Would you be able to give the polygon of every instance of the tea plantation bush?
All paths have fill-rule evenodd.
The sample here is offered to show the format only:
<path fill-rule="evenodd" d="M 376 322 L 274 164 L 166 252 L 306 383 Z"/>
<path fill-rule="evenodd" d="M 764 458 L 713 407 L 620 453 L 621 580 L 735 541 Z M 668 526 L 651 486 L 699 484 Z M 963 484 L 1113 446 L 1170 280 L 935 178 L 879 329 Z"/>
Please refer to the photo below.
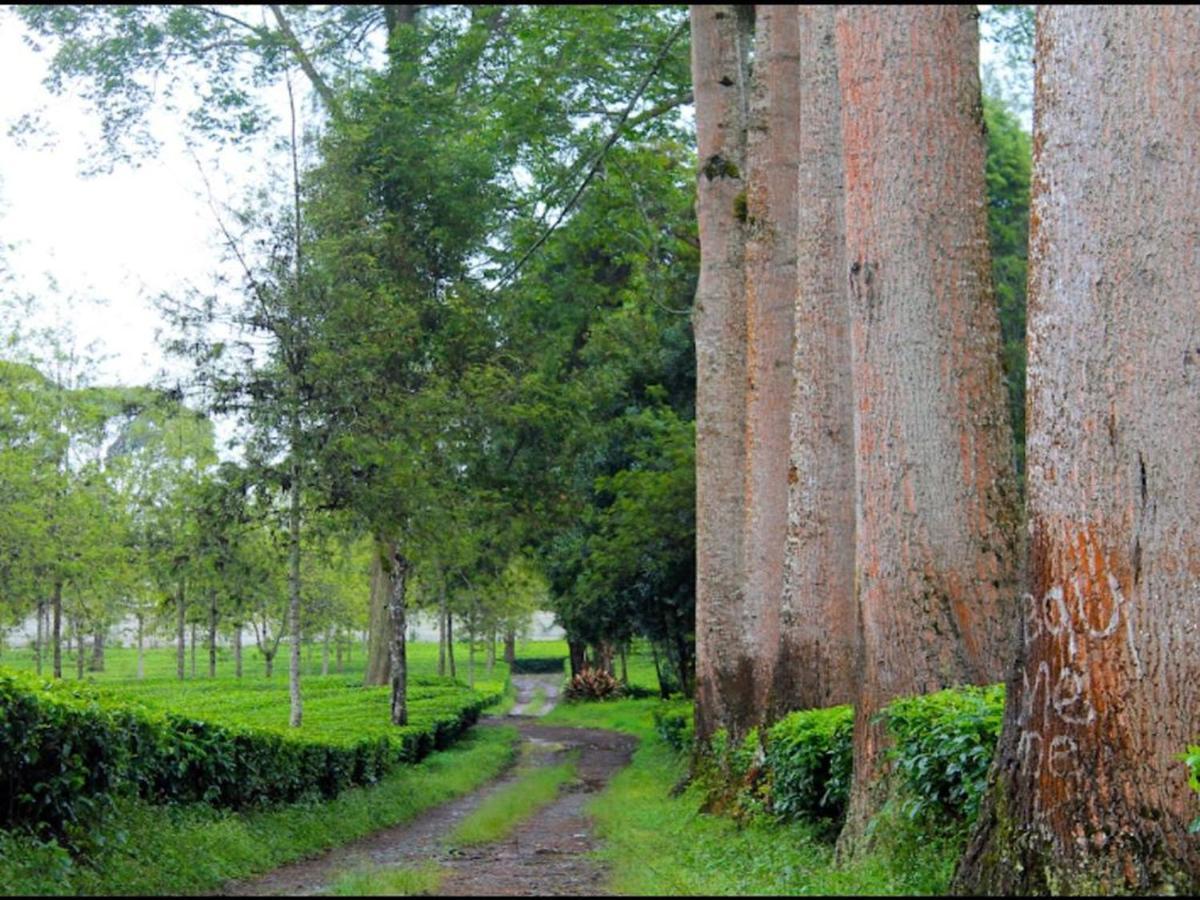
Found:
<path fill-rule="evenodd" d="M 733 795 L 716 801 L 715 806 L 733 805 L 735 815 L 752 814 L 763 809 L 779 819 L 812 821 L 832 835 L 843 822 L 852 778 L 854 710 L 848 706 L 793 712 L 768 728 L 759 752 L 757 733 L 752 732 L 742 744 L 731 747 L 720 733 L 709 746 L 708 758 L 717 764 L 711 789 Z M 902 810 L 915 820 L 931 815 L 946 823 L 969 823 L 977 813 L 1001 727 L 1004 699 L 1003 684 L 986 687 L 967 687 L 893 701 L 881 714 L 893 741 L 889 754 L 898 782 Z M 655 722 L 663 739 L 680 749 L 688 746 L 682 738 L 684 722 L 664 719 Z"/>
<path fill-rule="evenodd" d="M 71 839 L 73 833 L 106 809 L 117 792 L 127 791 L 153 801 L 201 801 L 228 809 L 334 795 L 350 785 L 371 784 L 397 764 L 417 761 L 436 747 L 443 747 L 476 720 L 482 708 L 498 699 L 498 692 L 471 692 L 435 678 L 413 678 L 410 700 L 410 725 L 398 728 L 387 725 L 386 713 L 372 728 L 355 727 L 365 704 L 386 708 L 386 690 L 342 687 L 317 692 L 313 706 L 327 706 L 322 734 L 312 730 L 296 734 L 283 729 L 241 724 L 238 719 L 252 722 L 261 716 L 262 697 L 227 684 L 213 687 L 221 696 L 220 722 L 164 710 L 86 685 L 47 682 L 29 675 L 0 671 L 0 828 L 23 826 L 42 836 Z"/>

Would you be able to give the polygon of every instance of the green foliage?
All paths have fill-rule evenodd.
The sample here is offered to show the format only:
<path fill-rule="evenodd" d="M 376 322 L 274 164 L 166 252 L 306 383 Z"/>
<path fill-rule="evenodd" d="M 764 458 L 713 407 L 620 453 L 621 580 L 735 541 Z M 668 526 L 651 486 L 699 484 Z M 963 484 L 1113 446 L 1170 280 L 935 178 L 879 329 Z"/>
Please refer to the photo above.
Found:
<path fill-rule="evenodd" d="M 694 717 L 689 709 L 656 709 L 653 712 L 654 729 L 659 738 L 678 753 L 690 753 L 694 744 Z"/>
<path fill-rule="evenodd" d="M 565 667 L 565 659 L 561 657 L 544 657 L 538 658 L 516 657 L 510 667 L 511 674 L 542 674 L 563 672 Z"/>
<path fill-rule="evenodd" d="M 1181 760 L 1188 766 L 1188 783 L 1193 791 L 1200 793 L 1200 745 L 1189 745 L 1186 752 L 1181 755 Z M 1189 833 L 1200 833 L 1200 817 L 1197 817 L 1189 826 Z"/>
<path fill-rule="evenodd" d="M 1000 322 L 1005 381 L 1007 386 L 1017 472 L 1024 472 L 1026 351 L 1026 282 L 1032 152 L 1030 138 L 1011 111 L 1000 101 L 984 97 L 984 115 L 988 138 L 985 172 L 988 207 L 988 223 L 995 299 Z"/>
<path fill-rule="evenodd" d="M 910 795 L 903 803 L 903 810 L 913 819 L 949 819 L 966 824 L 974 820 L 987 783 L 987 774 L 1000 733 L 1004 703 L 1004 685 L 986 687 L 965 687 L 893 701 L 883 713 L 895 745 L 889 751 L 896 771 L 903 779 Z"/>
<path fill-rule="evenodd" d="M 843 820 L 849 796 L 853 758 L 853 709 L 847 705 L 829 708 L 794 712 L 772 725 L 767 732 L 766 764 L 771 773 L 770 809 L 774 815 L 785 820 L 805 819 L 822 824 L 829 831 L 836 829 Z"/>

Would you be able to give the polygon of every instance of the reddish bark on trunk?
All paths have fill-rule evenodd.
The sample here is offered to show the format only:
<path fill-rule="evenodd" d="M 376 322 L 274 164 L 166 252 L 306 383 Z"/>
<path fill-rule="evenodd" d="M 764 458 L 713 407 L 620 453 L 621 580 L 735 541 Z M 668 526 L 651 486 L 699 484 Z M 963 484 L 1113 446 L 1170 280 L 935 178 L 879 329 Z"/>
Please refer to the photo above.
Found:
<path fill-rule="evenodd" d="M 1200 231 L 1200 14 L 1195 7 L 1067 7 L 1039 7 L 1029 306 L 1028 496 L 1031 542 L 1019 665 L 1008 686 L 1008 704 L 991 786 L 954 887 L 973 893 L 1195 893 L 1200 887 L 1200 847 L 1186 829 L 1198 809 L 1178 754 L 1200 734 L 1200 633 L 1196 626 L 1200 564 L 1200 466 L 1196 438 L 1200 431 L 1200 267 L 1195 237 Z"/>
<path fill-rule="evenodd" d="M 885 730 L 873 717 L 890 699 L 967 683 L 985 683 L 1002 679 L 1014 654 L 1018 508 L 1009 451 L 1010 431 L 1003 390 L 998 323 L 992 299 L 985 208 L 984 141 L 978 69 L 977 11 L 971 6 L 838 7 L 836 37 L 842 99 L 846 248 L 849 267 L 857 484 L 856 577 L 863 646 L 856 710 L 854 780 L 842 849 L 853 849 L 879 799 L 873 788 L 885 771 Z"/>

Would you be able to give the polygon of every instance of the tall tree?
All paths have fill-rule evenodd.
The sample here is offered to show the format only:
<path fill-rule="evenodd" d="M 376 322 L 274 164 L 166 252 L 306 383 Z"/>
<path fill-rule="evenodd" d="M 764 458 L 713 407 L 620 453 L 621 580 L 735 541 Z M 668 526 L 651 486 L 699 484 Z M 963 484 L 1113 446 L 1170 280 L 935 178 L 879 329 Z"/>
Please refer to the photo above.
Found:
<path fill-rule="evenodd" d="M 856 585 L 862 632 L 861 668 L 855 708 L 854 781 L 842 847 L 853 849 L 880 801 L 886 733 L 876 713 L 895 696 L 926 693 L 958 683 L 985 683 L 1003 678 L 1012 650 L 1018 563 L 1017 505 L 1001 371 L 998 325 L 992 298 L 984 200 L 984 141 L 978 68 L 977 13 L 973 7 L 852 7 L 838 7 L 836 31 L 844 142 L 846 255 L 849 265 L 856 452 Z"/>
<path fill-rule="evenodd" d="M 723 727 L 735 732 L 747 730 L 755 721 L 754 663 L 758 655 L 756 625 L 743 610 L 745 558 L 742 529 L 745 504 L 745 440 L 746 318 L 745 297 L 747 128 L 753 8 L 723 5 L 691 7 L 692 58 L 699 160 L 697 214 L 702 251 L 694 314 L 697 376 L 696 397 L 696 561 L 696 734 L 702 740 Z"/>
<path fill-rule="evenodd" d="M 1200 568 L 1200 507 L 1195 494 L 1198 460 L 1193 436 L 1200 432 L 1199 265 L 1194 240 L 1200 225 L 1200 87 L 1200 13 L 1193 7 L 1047 7 L 1038 10 L 1033 221 L 1030 247 L 1028 497 L 1031 542 L 1019 664 L 1009 681 L 1005 721 L 988 797 L 956 879 L 957 888 L 973 893 L 1192 893 L 1200 889 L 1200 845 L 1186 832 L 1196 806 L 1178 755 L 1200 732 L 1200 641 L 1197 636 L 1195 584 Z"/>
<path fill-rule="evenodd" d="M 795 244 L 797 253 L 791 396 L 790 462 L 787 470 L 788 514 L 784 583 L 781 605 L 780 649 L 773 680 L 774 715 L 791 709 L 828 706 L 852 701 L 857 664 L 859 628 L 854 589 L 854 444 L 848 302 L 846 279 L 840 100 L 834 39 L 834 6 L 799 6 L 799 97 L 788 104 L 798 124 L 796 135 L 799 203 Z"/>

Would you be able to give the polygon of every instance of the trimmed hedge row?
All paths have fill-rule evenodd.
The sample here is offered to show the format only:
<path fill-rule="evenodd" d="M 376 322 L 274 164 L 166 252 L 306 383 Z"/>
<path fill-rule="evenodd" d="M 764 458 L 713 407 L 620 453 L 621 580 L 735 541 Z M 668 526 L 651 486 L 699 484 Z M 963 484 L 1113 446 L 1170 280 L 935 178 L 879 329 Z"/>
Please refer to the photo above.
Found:
<path fill-rule="evenodd" d="M 1001 727 L 1004 702 L 1004 685 L 965 687 L 893 701 L 881 714 L 893 741 L 888 755 L 901 785 L 902 809 L 913 819 L 933 815 L 944 821 L 968 822 L 976 816 Z M 833 832 L 842 825 L 849 796 L 853 764 L 853 708 L 846 706 L 793 712 L 768 728 L 760 749 L 758 733 L 752 732 L 740 746 L 730 746 L 722 733 L 715 736 L 707 756 L 718 766 L 717 790 L 732 782 L 737 793 L 732 800 L 736 813 L 751 814 L 761 810 L 785 820 L 805 819 Z M 681 750 L 690 746 L 690 731 L 676 715 L 656 717 L 656 726 L 663 739 Z"/>
<path fill-rule="evenodd" d="M 156 712 L 82 685 L 49 682 L 21 674 L 0 671 L 0 828 L 25 827 L 40 835 L 71 839 L 72 832 L 109 806 L 115 793 L 128 790 L 152 801 L 202 802 L 233 809 L 312 797 L 330 798 L 349 786 L 373 783 L 398 764 L 417 761 L 434 749 L 445 747 L 473 722 L 494 697 L 456 690 L 443 698 L 425 698 L 422 724 L 392 729 L 388 736 L 347 737 L 339 742 L 319 742 L 297 735 L 209 722 L 172 713 Z"/>

